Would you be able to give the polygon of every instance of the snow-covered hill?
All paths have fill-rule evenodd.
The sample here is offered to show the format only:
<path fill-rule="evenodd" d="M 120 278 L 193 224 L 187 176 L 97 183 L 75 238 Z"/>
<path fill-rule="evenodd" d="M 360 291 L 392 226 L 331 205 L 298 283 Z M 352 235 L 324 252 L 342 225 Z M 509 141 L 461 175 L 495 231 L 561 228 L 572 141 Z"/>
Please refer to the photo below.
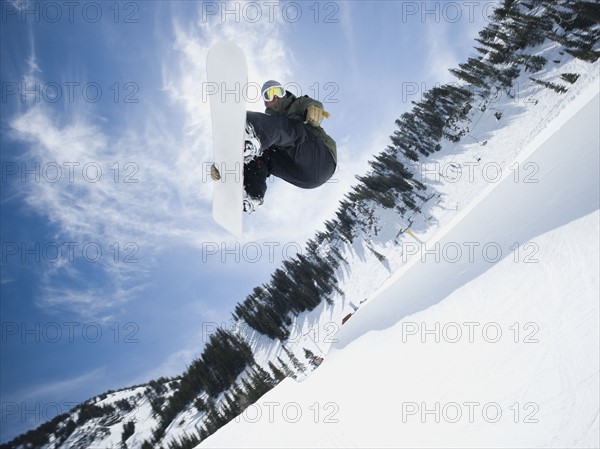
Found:
<path fill-rule="evenodd" d="M 528 183 L 509 174 L 479 194 L 477 200 L 426 241 L 341 329 L 333 348 L 319 369 L 301 384 L 288 378 L 235 419 L 197 447 L 596 447 L 600 446 L 599 421 L 600 344 L 599 333 L 599 190 L 600 106 L 597 81 L 559 114 L 521 153 L 515 163 L 537 167 Z M 406 244 L 400 250 L 413 253 L 416 245 Z M 361 274 L 353 272 L 355 283 Z"/>

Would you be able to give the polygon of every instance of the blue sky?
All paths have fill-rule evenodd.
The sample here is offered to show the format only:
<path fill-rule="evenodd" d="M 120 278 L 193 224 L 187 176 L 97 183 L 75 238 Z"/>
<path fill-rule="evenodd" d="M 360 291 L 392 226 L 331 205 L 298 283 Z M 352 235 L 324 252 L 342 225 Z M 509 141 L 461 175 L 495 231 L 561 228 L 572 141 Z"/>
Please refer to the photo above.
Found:
<path fill-rule="evenodd" d="M 397 117 L 434 84 L 452 81 L 447 70 L 473 54 L 473 40 L 494 2 L 261 2 L 239 3 L 179 1 L 168 2 L 15 2 L 2 2 L 1 61 L 2 94 L 1 113 L 1 314 L 2 328 L 1 381 L 3 442 L 96 394 L 160 377 L 178 375 L 201 351 L 208 331 L 222 322 L 226 327 L 232 310 L 256 286 L 266 282 L 283 259 L 294 255 L 334 211 L 356 175 L 365 173 L 368 158 L 385 148 Z M 247 54 L 251 84 L 277 78 L 294 92 L 319 98 L 333 117 L 323 125 L 338 143 L 339 169 L 329 184 L 307 192 L 276 180 L 270 183 L 264 207 L 246 220 L 244 240 L 236 242 L 213 223 L 210 216 L 212 187 L 206 176 L 206 162 L 211 160 L 210 112 L 204 89 L 206 53 L 212 44 L 223 39 L 234 40 Z M 262 102 L 249 98 L 248 109 L 262 110 Z"/>

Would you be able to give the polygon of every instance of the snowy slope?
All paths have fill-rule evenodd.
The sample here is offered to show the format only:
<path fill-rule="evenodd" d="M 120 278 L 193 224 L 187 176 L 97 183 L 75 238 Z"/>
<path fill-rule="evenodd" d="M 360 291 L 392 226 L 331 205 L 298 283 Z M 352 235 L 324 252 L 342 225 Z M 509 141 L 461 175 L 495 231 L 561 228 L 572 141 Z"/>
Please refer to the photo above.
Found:
<path fill-rule="evenodd" d="M 421 239 L 428 242 L 425 248 L 404 243 L 401 250 L 427 249 L 412 256 L 351 319 L 336 336 L 338 341 L 322 366 L 301 384 L 288 378 L 240 416 L 197 447 L 599 447 L 599 326 L 598 241 L 600 106 L 596 81 L 524 148 L 516 162 L 535 164 L 536 174 L 526 183 L 508 173 L 503 180 L 490 185 L 466 208 L 436 234 Z"/>

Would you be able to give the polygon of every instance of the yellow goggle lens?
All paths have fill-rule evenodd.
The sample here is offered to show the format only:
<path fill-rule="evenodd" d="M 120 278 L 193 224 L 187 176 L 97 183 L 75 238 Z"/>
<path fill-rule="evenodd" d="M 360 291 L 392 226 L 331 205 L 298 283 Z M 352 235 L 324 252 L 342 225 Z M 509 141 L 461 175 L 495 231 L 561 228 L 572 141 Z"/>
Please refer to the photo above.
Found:
<path fill-rule="evenodd" d="M 284 89 L 280 86 L 273 86 L 268 88 L 263 92 L 263 96 L 264 100 L 269 102 L 273 100 L 276 96 L 281 98 L 285 96 Z"/>

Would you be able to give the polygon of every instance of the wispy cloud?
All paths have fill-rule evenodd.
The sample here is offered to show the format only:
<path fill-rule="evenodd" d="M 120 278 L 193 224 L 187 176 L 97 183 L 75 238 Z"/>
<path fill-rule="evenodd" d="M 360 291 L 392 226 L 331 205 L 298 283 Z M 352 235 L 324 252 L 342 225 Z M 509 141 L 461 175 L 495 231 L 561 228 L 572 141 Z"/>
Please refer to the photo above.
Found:
<path fill-rule="evenodd" d="M 469 53 L 474 53 L 475 39 L 478 33 L 486 24 L 485 15 L 493 4 L 488 4 L 476 6 L 471 14 L 466 6 L 461 13 L 462 20 L 455 22 L 444 20 L 426 22 L 427 30 L 426 34 L 428 52 L 426 64 L 429 69 L 428 76 L 435 82 L 444 83 L 455 80 L 448 70 L 457 67 L 458 63 L 466 61 L 465 49 Z"/>
<path fill-rule="evenodd" d="M 35 401 L 42 402 L 45 400 L 54 400 L 57 398 L 72 397 L 74 392 L 85 391 L 89 388 L 89 386 L 104 380 L 106 376 L 106 369 L 102 367 L 78 375 L 57 381 L 53 381 L 37 384 L 22 390 L 6 395 L 15 398 L 19 401 Z"/>
<path fill-rule="evenodd" d="M 154 126 L 162 117 L 160 103 L 144 111 L 136 119 L 142 126 L 131 129 L 122 128 L 117 132 L 109 131 L 105 120 L 99 120 L 91 104 L 67 104 L 64 110 L 52 104 L 32 101 L 18 109 L 8 123 L 9 136 L 27 147 L 16 162 L 30 171 L 26 178 L 14 179 L 12 193 L 5 196 L 4 202 L 20 200 L 32 210 L 47 218 L 57 233 L 39 245 L 52 244 L 61 254 L 45 266 L 38 305 L 53 310 L 70 310 L 89 318 L 106 319 L 108 310 L 133 298 L 143 286 L 145 271 L 155 260 L 154 255 L 163 248 L 175 244 L 194 245 L 201 225 L 208 222 L 209 210 L 192 187 L 202 185 L 200 170 L 191 173 L 185 160 L 173 161 L 173 151 L 183 147 L 184 139 L 167 126 Z M 31 34 L 31 52 L 26 61 L 27 69 L 23 76 L 29 85 L 44 85 L 43 71 L 35 54 L 35 45 Z M 120 128 L 109 122 L 113 129 Z M 188 147 L 187 154 L 194 150 Z"/>
<path fill-rule="evenodd" d="M 131 381 L 130 384 L 139 384 L 147 382 L 152 379 L 156 379 L 160 377 L 173 377 L 181 374 L 193 359 L 199 356 L 200 350 L 196 344 L 196 348 L 187 348 L 174 352 L 168 356 L 166 360 L 150 370 L 146 372 L 142 373 Z"/>
<path fill-rule="evenodd" d="M 449 27 L 443 20 L 439 23 L 433 22 L 427 22 L 428 32 L 426 32 L 428 53 L 427 59 L 425 66 L 429 68 L 427 75 L 434 82 L 442 84 L 451 80 L 451 74 L 447 71 L 456 65 L 459 59 L 453 47 L 452 42 L 448 35 L 449 31 Z"/>
<path fill-rule="evenodd" d="M 340 10 L 341 14 L 340 22 L 341 24 L 347 46 L 347 58 L 344 59 L 344 65 L 350 67 L 353 78 L 356 78 L 360 73 L 358 65 L 358 61 L 356 51 L 356 38 L 355 25 L 352 10 L 352 2 L 346 2 Z"/>
<path fill-rule="evenodd" d="M 16 281 L 14 280 L 16 279 L 9 277 L 4 277 L 4 273 L 3 273 L 1 278 L 0 279 L 0 285 L 3 285 L 8 284 Z"/>

